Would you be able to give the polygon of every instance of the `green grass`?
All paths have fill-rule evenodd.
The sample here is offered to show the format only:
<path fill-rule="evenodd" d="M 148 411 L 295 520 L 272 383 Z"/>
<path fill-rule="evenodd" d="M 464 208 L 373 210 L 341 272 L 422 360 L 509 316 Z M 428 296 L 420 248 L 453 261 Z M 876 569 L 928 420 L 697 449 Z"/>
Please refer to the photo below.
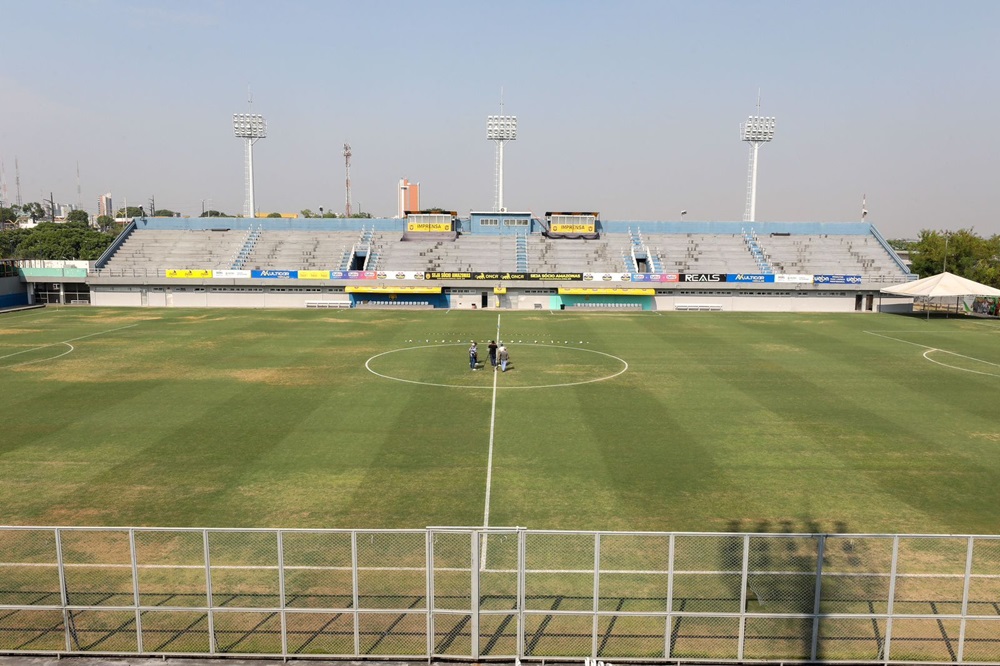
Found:
<path fill-rule="evenodd" d="M 894 316 L 707 313 L 502 313 L 501 338 L 510 344 L 513 370 L 497 378 L 490 525 L 554 529 L 1000 533 L 1000 410 L 1000 327 L 995 322 Z M 484 344 L 496 335 L 497 312 L 271 311 L 142 309 L 51 309 L 0 316 L 0 380 L 4 388 L 0 440 L 0 524 L 392 528 L 483 524 L 494 373 L 469 371 L 466 352 L 470 338 Z"/>

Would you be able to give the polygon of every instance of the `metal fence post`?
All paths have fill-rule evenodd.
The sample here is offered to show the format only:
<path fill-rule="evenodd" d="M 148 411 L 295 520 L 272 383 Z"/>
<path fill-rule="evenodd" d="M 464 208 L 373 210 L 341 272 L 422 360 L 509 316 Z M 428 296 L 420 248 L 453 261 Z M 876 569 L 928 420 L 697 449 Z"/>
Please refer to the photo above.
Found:
<path fill-rule="evenodd" d="M 65 648 L 67 652 L 72 652 L 71 631 L 71 625 L 72 619 L 68 607 L 69 603 L 61 538 L 62 534 L 60 528 L 55 528 L 54 532 L 58 573 L 60 590 L 60 598 L 62 607 L 65 638 Z"/>
<path fill-rule="evenodd" d="M 817 557 L 815 573 L 816 578 L 814 588 L 813 624 L 811 642 L 810 661 L 815 662 L 817 658 L 822 594 L 822 580 L 826 535 L 821 534 L 818 538 L 817 549 Z"/>
<path fill-rule="evenodd" d="M 280 529 L 276 531 L 279 584 L 279 602 L 280 614 L 281 646 L 283 659 L 288 657 L 288 644 L 286 602 L 284 555 L 283 550 L 283 533 Z"/>
<path fill-rule="evenodd" d="M 140 655 L 144 652 L 144 648 L 142 628 L 142 620 L 140 608 L 140 601 L 135 534 L 134 528 L 129 528 L 129 542 L 133 589 L 133 603 L 135 607 L 135 621 L 137 641 L 137 651 Z"/>
<path fill-rule="evenodd" d="M 743 536 L 743 551 L 741 576 L 740 609 L 738 640 L 738 652 L 737 659 L 742 661 L 744 656 L 744 651 L 745 635 L 747 616 L 746 614 L 749 560 L 750 536 L 747 534 Z"/>
<path fill-rule="evenodd" d="M 890 655 L 894 607 L 895 589 L 898 566 L 898 559 L 899 535 L 893 537 L 892 555 L 887 608 L 887 615 L 885 637 L 883 648 L 882 663 L 889 663 Z"/>
<path fill-rule="evenodd" d="M 426 633 L 425 642 L 428 661 L 432 659 L 435 650 L 434 619 L 434 600 L 435 596 L 434 579 L 434 541 L 436 534 L 429 528 L 425 533 L 425 592 L 427 600 L 426 609 Z"/>
<path fill-rule="evenodd" d="M 516 657 L 519 659 L 525 657 L 524 650 L 525 628 L 524 626 L 525 612 L 525 593 L 526 587 L 525 583 L 526 573 L 526 530 L 522 528 L 518 528 L 518 550 L 517 573 L 517 639 Z"/>
<path fill-rule="evenodd" d="M 974 537 L 968 537 L 966 563 L 964 575 L 963 596 L 962 600 L 958 650 L 957 653 L 957 660 L 959 663 L 963 662 L 964 656 L 965 635 L 968 612 L 969 594 L 974 548 Z"/>
<path fill-rule="evenodd" d="M 598 532 L 594 534 L 593 576 L 592 625 L 592 641 L 591 658 L 596 660 L 598 655 L 598 631 L 600 583 L 600 562 L 601 540 L 601 533 Z"/>
<path fill-rule="evenodd" d="M 664 650 L 664 659 L 670 659 L 672 648 L 671 642 L 672 630 L 672 617 L 673 594 L 675 551 L 676 542 L 674 534 L 670 534 L 668 542 L 668 562 L 667 585 L 666 616 Z"/>
<path fill-rule="evenodd" d="M 360 657 L 360 631 L 359 598 L 358 561 L 357 538 L 357 530 L 351 530 L 352 594 L 353 624 L 354 654 L 355 657 Z"/>
<path fill-rule="evenodd" d="M 479 633 L 480 581 L 480 535 L 478 531 L 471 530 L 471 550 L 470 571 L 471 575 L 470 588 L 470 597 L 471 657 L 478 660 L 480 656 Z M 484 558 L 481 566 L 485 569 L 486 563 Z M 488 538 L 484 530 L 483 539 Z"/>
<path fill-rule="evenodd" d="M 203 554 L 205 567 L 206 587 L 207 614 L 209 638 L 209 648 L 210 654 L 215 654 L 217 650 L 216 637 L 214 629 L 214 606 L 212 586 L 211 567 L 209 539 L 209 534 L 207 528 L 202 531 L 203 539 Z"/>

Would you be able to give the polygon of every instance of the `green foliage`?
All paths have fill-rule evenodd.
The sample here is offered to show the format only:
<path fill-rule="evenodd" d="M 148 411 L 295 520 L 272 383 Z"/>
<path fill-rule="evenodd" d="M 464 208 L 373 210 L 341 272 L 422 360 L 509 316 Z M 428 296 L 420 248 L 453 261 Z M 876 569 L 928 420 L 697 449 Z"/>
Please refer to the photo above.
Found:
<path fill-rule="evenodd" d="M 0 207 L 0 230 L 11 225 L 16 224 L 17 216 L 17 212 L 14 207 Z"/>
<path fill-rule="evenodd" d="M 14 229 L 0 232 L 0 258 L 71 260 L 95 260 L 108 248 L 116 235 L 112 233 L 106 233 L 90 228 L 86 222 L 76 220 L 63 223 L 42 222 L 32 229 Z"/>
<path fill-rule="evenodd" d="M 89 215 L 86 211 L 82 210 L 73 210 L 68 214 L 67 218 L 67 222 L 80 222 L 84 224 L 89 224 Z"/>
<path fill-rule="evenodd" d="M 96 219 L 96 223 L 100 231 L 105 232 L 109 231 L 114 229 L 116 225 L 115 219 L 113 217 L 106 215 L 101 215 Z"/>
<path fill-rule="evenodd" d="M 1000 235 L 984 238 L 979 236 L 969 229 L 961 229 L 957 231 L 943 231 L 921 230 L 919 239 L 910 250 L 913 272 L 923 277 L 934 275 L 946 271 L 979 282 L 1000 288 Z"/>
<path fill-rule="evenodd" d="M 281 218 L 281 214 L 276 212 L 272 212 L 267 215 L 267 218 Z"/>
<path fill-rule="evenodd" d="M 177 212 L 167 209 L 156 209 L 153 214 L 154 217 L 177 217 Z"/>
<path fill-rule="evenodd" d="M 207 210 L 200 215 L 200 217 L 232 217 L 224 212 L 222 212 L 215 210 Z"/>
<path fill-rule="evenodd" d="M 116 213 L 116 218 L 127 218 L 144 217 L 146 214 L 142 207 L 128 206 L 127 209 L 121 207 Z"/>
<path fill-rule="evenodd" d="M 313 218 L 318 216 L 311 210 L 307 208 L 300 211 L 300 215 L 305 218 Z"/>

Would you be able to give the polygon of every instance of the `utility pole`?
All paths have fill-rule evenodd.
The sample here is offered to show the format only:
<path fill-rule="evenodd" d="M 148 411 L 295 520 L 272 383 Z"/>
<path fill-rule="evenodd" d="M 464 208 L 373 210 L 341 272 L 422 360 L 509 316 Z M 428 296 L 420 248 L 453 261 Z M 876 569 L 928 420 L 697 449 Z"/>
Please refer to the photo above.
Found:
<path fill-rule="evenodd" d="M 52 192 L 50 190 L 50 213 L 51 221 L 55 224 L 55 214 L 54 197 Z"/>
<path fill-rule="evenodd" d="M 21 192 L 19 170 L 19 165 L 17 157 L 15 155 L 15 168 L 16 190 L 16 204 L 20 210 L 23 204 Z"/>
<path fill-rule="evenodd" d="M 151 195 L 150 200 L 150 209 L 149 216 L 154 217 L 155 217 L 155 195 Z"/>

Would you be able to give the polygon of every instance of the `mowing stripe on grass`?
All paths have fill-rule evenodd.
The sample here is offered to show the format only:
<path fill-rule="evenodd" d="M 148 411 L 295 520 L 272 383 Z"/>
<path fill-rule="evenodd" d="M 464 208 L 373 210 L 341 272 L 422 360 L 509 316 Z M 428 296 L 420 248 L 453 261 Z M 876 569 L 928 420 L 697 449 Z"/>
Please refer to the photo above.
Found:
<path fill-rule="evenodd" d="M 939 352 L 952 355 L 957 357 L 1000 368 L 999 364 L 950 351 L 885 335 L 871 331 L 864 331 L 875 336 L 920 347 L 926 350 L 922 355 L 924 359 L 935 364 L 952 369 L 987 376 L 1000 376 L 996 373 L 985 372 L 973 370 L 951 365 L 932 359 L 928 355 L 935 352 Z"/>
<path fill-rule="evenodd" d="M 26 353 L 62 344 L 67 344 L 76 341 L 125 329 L 138 326 L 138 323 L 98 332 L 58 342 L 48 344 L 0 356 L 0 360 Z"/>

